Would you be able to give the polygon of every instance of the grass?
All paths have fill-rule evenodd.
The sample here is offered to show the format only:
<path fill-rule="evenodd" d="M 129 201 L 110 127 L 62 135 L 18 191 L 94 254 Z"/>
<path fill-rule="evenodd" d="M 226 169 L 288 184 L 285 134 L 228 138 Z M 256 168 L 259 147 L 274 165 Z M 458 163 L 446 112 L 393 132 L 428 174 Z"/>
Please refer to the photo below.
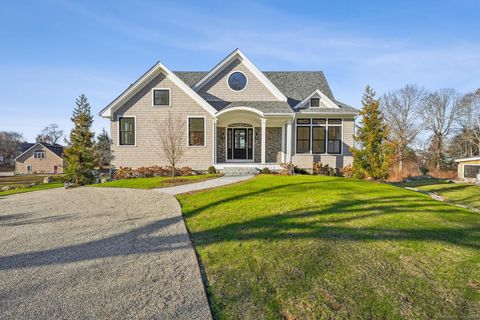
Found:
<path fill-rule="evenodd" d="M 397 184 L 400 186 L 414 187 L 426 191 L 434 192 L 443 197 L 449 202 L 464 205 L 478 209 L 480 209 L 480 186 L 477 185 L 458 183 L 459 184 L 449 183 L 445 180 L 433 179 L 426 179 Z"/>
<path fill-rule="evenodd" d="M 304 176 L 277 176 L 261 175 L 252 180 L 234 185 L 193 194 L 179 196 L 188 228 L 207 281 L 207 291 L 215 318 L 220 319 L 403 319 L 476 318 L 480 313 L 480 214 L 433 200 L 428 196 L 390 185 L 332 177 Z"/>
<path fill-rule="evenodd" d="M 63 187 L 63 183 L 59 183 L 53 182 L 55 183 L 42 184 L 36 185 L 32 187 L 28 187 L 20 188 L 4 191 L 0 191 L 0 196 L 4 196 L 21 193 L 43 190 L 56 188 Z"/>
<path fill-rule="evenodd" d="M 0 187 L 6 186 L 10 186 L 27 185 L 33 183 L 42 183 L 46 176 L 60 177 L 62 175 L 54 175 L 40 174 L 38 175 L 34 174 L 30 174 L 28 175 L 20 175 L 0 177 Z"/>
<path fill-rule="evenodd" d="M 168 187 L 173 186 L 197 182 L 204 180 L 215 178 L 219 176 L 218 174 L 202 174 L 204 175 L 186 176 L 176 177 L 175 181 L 170 177 L 163 177 L 141 178 L 137 178 L 117 180 L 100 184 L 90 185 L 96 187 L 105 187 L 124 188 L 128 188 L 147 189 Z"/>

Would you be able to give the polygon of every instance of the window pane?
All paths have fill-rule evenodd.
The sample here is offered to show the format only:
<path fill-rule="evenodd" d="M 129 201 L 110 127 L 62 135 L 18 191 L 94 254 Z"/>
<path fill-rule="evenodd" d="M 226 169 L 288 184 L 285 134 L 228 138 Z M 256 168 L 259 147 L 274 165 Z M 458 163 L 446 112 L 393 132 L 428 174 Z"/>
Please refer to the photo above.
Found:
<path fill-rule="evenodd" d="M 336 154 L 340 154 L 341 152 L 341 143 L 342 145 L 341 138 L 341 127 L 340 127 L 333 126 L 328 128 L 328 153 Z"/>
<path fill-rule="evenodd" d="M 311 119 L 297 119 L 297 124 L 310 124 Z"/>
<path fill-rule="evenodd" d="M 120 129 L 120 145 L 134 145 L 135 143 L 135 122 L 134 118 L 121 118 L 119 119 L 120 123 L 119 127 Z"/>
<path fill-rule="evenodd" d="M 326 132 L 326 128 L 324 127 L 313 127 L 312 130 L 312 145 L 312 152 L 315 153 L 326 153 L 325 146 Z"/>
<path fill-rule="evenodd" d="M 326 124 L 326 119 L 312 119 L 312 123 L 315 124 Z"/>
<path fill-rule="evenodd" d="M 189 146 L 203 146 L 204 144 L 204 118 L 190 118 L 189 121 Z"/>
<path fill-rule="evenodd" d="M 239 72 L 234 72 L 229 76 L 228 80 L 228 84 L 231 89 L 235 91 L 240 91 L 242 90 L 246 87 L 247 83 L 247 79 L 245 75 L 243 73 Z"/>
<path fill-rule="evenodd" d="M 464 178 L 476 178 L 476 176 L 479 172 L 480 174 L 480 165 L 464 165 Z"/>
<path fill-rule="evenodd" d="M 342 124 L 342 119 L 329 119 L 328 122 L 330 124 Z"/>
<path fill-rule="evenodd" d="M 297 153 L 309 153 L 310 151 L 310 127 L 297 127 Z"/>
<path fill-rule="evenodd" d="M 320 99 L 318 98 L 311 98 L 310 101 L 310 107 L 319 107 L 320 105 Z"/>
<path fill-rule="evenodd" d="M 154 90 L 154 105 L 167 105 L 167 107 L 170 103 L 170 91 L 168 90 Z"/>

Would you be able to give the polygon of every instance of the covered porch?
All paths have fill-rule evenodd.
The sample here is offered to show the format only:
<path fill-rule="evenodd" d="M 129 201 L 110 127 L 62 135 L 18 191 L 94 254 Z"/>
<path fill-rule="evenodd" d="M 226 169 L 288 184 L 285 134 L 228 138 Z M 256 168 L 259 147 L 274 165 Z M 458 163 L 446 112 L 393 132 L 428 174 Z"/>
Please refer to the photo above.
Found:
<path fill-rule="evenodd" d="M 214 165 L 219 169 L 223 169 L 231 167 L 253 167 L 261 169 L 267 167 L 271 169 L 278 169 L 281 162 L 291 162 L 292 148 L 292 123 L 293 115 L 277 114 L 266 114 L 254 108 L 246 107 L 235 107 L 222 110 L 216 114 L 214 126 L 214 144 L 215 148 L 214 153 Z"/>

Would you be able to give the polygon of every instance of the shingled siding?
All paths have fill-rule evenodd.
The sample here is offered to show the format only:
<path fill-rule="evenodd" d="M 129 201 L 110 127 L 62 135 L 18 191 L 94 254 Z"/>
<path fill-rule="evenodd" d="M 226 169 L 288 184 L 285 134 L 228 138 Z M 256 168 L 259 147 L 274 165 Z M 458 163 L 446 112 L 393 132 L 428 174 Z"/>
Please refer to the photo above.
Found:
<path fill-rule="evenodd" d="M 32 172 L 37 173 L 54 173 L 54 166 L 57 165 L 57 173 L 63 173 L 64 169 L 64 163 L 63 159 L 58 156 L 53 152 L 47 148 L 40 145 L 38 145 L 19 157 L 15 162 L 15 172 L 20 174 L 24 174 L 29 173 L 27 170 L 27 165 L 32 165 Z M 45 158 L 43 159 L 34 158 L 33 153 L 34 150 L 43 150 L 45 153 Z"/>
<path fill-rule="evenodd" d="M 198 92 L 204 99 L 211 101 L 217 101 L 221 100 L 228 101 L 276 101 L 277 99 L 260 81 L 259 79 L 254 76 L 241 61 L 237 59 L 225 68 Z M 240 71 L 244 73 L 248 80 L 246 88 L 239 92 L 231 90 L 228 85 L 228 77 L 232 71 Z"/>
<path fill-rule="evenodd" d="M 111 134 L 113 141 L 112 149 L 113 157 L 112 164 L 116 167 L 124 166 L 133 168 L 156 165 L 164 166 L 168 164 L 160 147 L 159 126 L 171 110 L 174 118 L 185 123 L 185 144 L 187 139 L 187 122 L 188 116 L 205 116 L 206 122 L 206 147 L 187 147 L 187 151 L 178 166 L 188 166 L 198 170 L 206 170 L 212 163 L 212 139 L 213 119 L 203 108 L 182 90 L 162 74 L 155 78 L 114 113 L 114 117 L 111 121 Z M 136 116 L 136 146 L 118 146 L 118 116 Z M 171 107 L 161 106 L 152 106 L 152 88 L 171 88 Z"/>

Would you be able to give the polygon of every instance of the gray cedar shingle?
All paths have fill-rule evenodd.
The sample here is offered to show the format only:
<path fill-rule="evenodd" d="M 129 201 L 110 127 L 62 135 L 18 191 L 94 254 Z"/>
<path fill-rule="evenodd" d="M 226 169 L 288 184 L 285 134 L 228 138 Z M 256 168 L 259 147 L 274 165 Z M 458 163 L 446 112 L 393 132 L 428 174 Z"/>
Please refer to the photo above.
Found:
<path fill-rule="evenodd" d="M 315 110 L 314 112 L 343 113 L 358 113 L 359 110 L 335 99 L 326 79 L 322 71 L 264 71 L 265 76 L 288 98 L 288 105 L 282 102 L 275 101 L 269 102 L 265 101 L 261 102 L 254 102 L 250 101 L 246 102 L 237 102 L 232 103 L 226 102 L 209 102 L 215 109 L 220 110 L 227 107 L 239 106 L 240 103 L 244 106 L 250 106 L 266 113 L 286 112 L 290 113 L 294 110 L 290 108 L 288 111 L 288 106 L 293 107 L 308 96 L 318 88 L 324 94 L 341 107 L 340 109 L 328 109 L 323 108 Z M 203 71 L 174 71 L 175 74 L 190 87 L 196 83 L 209 72 Z"/>

